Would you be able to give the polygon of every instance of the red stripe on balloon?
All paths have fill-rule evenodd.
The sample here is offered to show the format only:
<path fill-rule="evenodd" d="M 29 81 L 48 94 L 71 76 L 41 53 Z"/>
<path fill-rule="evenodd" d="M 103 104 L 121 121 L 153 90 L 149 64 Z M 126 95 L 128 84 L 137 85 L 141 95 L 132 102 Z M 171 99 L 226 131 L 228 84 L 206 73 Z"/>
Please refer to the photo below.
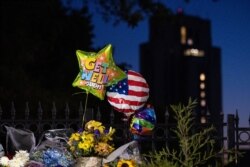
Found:
<path fill-rule="evenodd" d="M 140 102 L 136 101 L 132 100 L 134 101 L 131 100 L 119 99 L 111 97 L 108 97 L 108 100 L 114 103 L 121 104 L 127 104 L 135 106 L 139 106 L 145 103 L 146 102 Z"/>
<path fill-rule="evenodd" d="M 137 91 L 129 90 L 128 94 L 132 96 L 134 96 L 143 97 L 148 96 L 148 92 L 144 92 L 140 91 L 139 92 Z"/>
<path fill-rule="evenodd" d="M 131 86 L 137 86 L 141 87 L 148 88 L 148 84 L 144 82 L 142 82 L 131 80 L 128 79 L 128 85 Z"/>

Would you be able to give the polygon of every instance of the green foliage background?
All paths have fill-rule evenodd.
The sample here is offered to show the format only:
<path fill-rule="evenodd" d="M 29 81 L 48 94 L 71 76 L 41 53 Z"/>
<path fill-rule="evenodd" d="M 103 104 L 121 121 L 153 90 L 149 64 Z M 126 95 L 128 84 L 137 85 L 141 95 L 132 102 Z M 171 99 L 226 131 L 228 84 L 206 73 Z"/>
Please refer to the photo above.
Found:
<path fill-rule="evenodd" d="M 222 155 L 223 147 L 219 152 L 214 149 L 215 141 L 213 137 L 212 133 L 215 129 L 212 126 L 204 128 L 199 131 L 193 131 L 194 125 L 194 118 L 192 113 L 197 104 L 196 101 L 189 100 L 186 106 L 181 104 L 177 105 L 172 105 L 171 107 L 175 116 L 177 123 L 177 127 L 171 130 L 176 134 L 176 139 L 179 143 L 179 147 L 174 149 L 170 149 L 167 147 L 159 151 L 153 151 L 148 154 L 143 155 L 145 160 L 146 160 L 142 166 L 143 167 L 194 167 L 215 166 L 219 166 L 217 167 L 223 166 L 223 160 L 221 156 Z M 230 159 L 228 163 L 233 162 L 235 153 L 232 149 L 228 151 Z"/>

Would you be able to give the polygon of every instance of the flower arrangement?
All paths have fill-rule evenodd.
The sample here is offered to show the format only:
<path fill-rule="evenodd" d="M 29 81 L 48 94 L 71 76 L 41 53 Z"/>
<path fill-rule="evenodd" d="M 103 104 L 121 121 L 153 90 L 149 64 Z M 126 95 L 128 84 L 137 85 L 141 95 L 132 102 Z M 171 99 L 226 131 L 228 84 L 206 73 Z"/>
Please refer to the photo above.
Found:
<path fill-rule="evenodd" d="M 116 130 L 111 127 L 107 130 L 102 124 L 103 123 L 93 120 L 91 120 L 85 124 L 85 126 L 84 130 L 81 130 L 76 133 L 73 133 L 69 139 L 68 144 L 70 152 L 72 153 L 75 158 L 92 156 L 105 157 L 111 153 L 114 149 L 112 142 L 113 138 L 112 137 L 115 131 Z"/>
<path fill-rule="evenodd" d="M 0 160 L 0 166 L 3 167 L 24 167 L 25 165 L 29 160 L 29 153 L 27 151 L 21 150 L 20 151 L 16 151 L 16 152 L 15 156 L 11 159 L 10 159 L 6 156 L 1 157 Z"/>

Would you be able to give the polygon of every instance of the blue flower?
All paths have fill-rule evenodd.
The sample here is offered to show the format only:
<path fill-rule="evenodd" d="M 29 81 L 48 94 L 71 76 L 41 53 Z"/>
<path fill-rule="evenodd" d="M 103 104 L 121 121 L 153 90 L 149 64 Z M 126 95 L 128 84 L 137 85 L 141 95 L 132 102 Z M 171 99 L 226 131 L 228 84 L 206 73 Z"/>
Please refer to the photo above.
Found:
<path fill-rule="evenodd" d="M 71 166 L 73 158 L 69 155 L 69 152 L 68 154 L 63 152 L 63 151 L 60 150 L 55 148 L 50 148 L 46 150 L 43 153 L 43 162 L 46 166 L 53 167 L 67 167 Z"/>

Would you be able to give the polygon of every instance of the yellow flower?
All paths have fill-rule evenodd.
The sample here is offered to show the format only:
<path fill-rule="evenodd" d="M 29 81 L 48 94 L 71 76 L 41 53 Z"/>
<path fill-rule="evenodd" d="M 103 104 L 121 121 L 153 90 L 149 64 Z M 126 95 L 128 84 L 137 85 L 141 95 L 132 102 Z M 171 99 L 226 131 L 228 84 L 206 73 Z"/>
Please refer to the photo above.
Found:
<path fill-rule="evenodd" d="M 79 141 L 80 137 L 80 134 L 78 133 L 73 133 L 70 138 L 69 140 L 72 141 L 72 140 Z"/>
<path fill-rule="evenodd" d="M 111 141 L 114 139 L 112 137 L 115 132 L 115 129 L 111 127 L 110 128 L 107 134 L 103 135 L 101 139 L 102 142 L 106 142 Z"/>
<path fill-rule="evenodd" d="M 73 146 L 71 146 L 70 149 L 70 151 L 74 152 L 75 151 L 75 147 Z"/>
<path fill-rule="evenodd" d="M 94 134 L 88 133 L 86 132 L 85 131 L 81 137 L 82 140 L 85 141 L 94 142 Z"/>
<path fill-rule="evenodd" d="M 128 160 L 120 159 L 117 164 L 117 167 L 136 167 L 136 165 L 134 161 L 132 160 Z"/>
<path fill-rule="evenodd" d="M 104 126 L 101 126 L 97 127 L 93 130 L 98 130 L 102 135 L 104 133 L 105 127 Z"/>
<path fill-rule="evenodd" d="M 103 123 L 93 120 L 90 121 L 85 124 L 85 130 L 89 131 L 93 131 L 94 130 L 103 125 L 101 124 Z"/>
<path fill-rule="evenodd" d="M 83 142 L 79 142 L 78 145 L 79 150 L 80 149 L 84 149 L 85 147 L 85 143 Z"/>
<path fill-rule="evenodd" d="M 98 142 L 96 146 L 95 144 L 95 148 L 94 148 L 96 153 L 101 156 L 106 156 L 110 154 L 114 149 L 113 147 L 106 143 L 100 142 L 99 143 Z"/>
<path fill-rule="evenodd" d="M 78 148 L 81 149 L 85 150 L 83 151 L 88 151 L 92 149 L 94 147 L 94 143 L 87 141 L 82 141 L 84 142 L 79 142 L 78 144 Z"/>

